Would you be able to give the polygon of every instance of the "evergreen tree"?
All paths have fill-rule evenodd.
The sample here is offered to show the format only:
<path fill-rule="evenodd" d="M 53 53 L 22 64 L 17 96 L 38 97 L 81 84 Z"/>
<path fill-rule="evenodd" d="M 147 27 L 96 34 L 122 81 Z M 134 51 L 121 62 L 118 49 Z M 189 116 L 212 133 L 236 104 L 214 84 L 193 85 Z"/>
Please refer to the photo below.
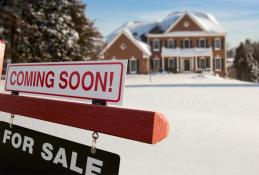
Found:
<path fill-rule="evenodd" d="M 244 81 L 259 82 L 259 46 L 257 43 L 253 43 L 249 40 L 246 40 L 245 44 L 243 43 L 240 44 L 236 51 L 236 54 L 234 62 L 234 66 L 236 70 L 237 74 L 237 78 Z"/>
<path fill-rule="evenodd" d="M 6 13 L 6 17 L 0 21 L 0 25 L 6 32 L 0 33 L 0 37 L 4 37 L 10 47 L 7 48 L 10 57 L 12 58 L 13 62 L 36 62 L 59 61 L 78 61 L 96 57 L 98 52 L 95 44 L 95 40 L 101 37 L 94 25 L 85 15 L 85 5 L 79 0 L 42 0 L 38 1 L 32 0 L 0 0 L 0 11 L 4 10 L 5 12 L 0 13 Z"/>

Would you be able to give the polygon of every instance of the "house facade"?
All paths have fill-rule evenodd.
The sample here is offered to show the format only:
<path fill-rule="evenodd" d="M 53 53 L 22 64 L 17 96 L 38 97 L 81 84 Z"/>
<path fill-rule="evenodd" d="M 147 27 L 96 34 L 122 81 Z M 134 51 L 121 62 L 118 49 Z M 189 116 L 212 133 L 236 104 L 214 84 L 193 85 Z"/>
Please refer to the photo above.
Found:
<path fill-rule="evenodd" d="M 209 71 L 214 72 L 222 76 L 226 76 L 226 33 L 224 29 L 212 15 L 207 13 L 185 11 L 183 12 L 173 12 L 160 22 L 138 22 L 140 21 L 129 22 L 117 29 L 107 37 L 106 45 L 100 54 L 100 59 L 129 59 L 128 69 L 128 73 L 133 73 L 146 74 L 150 72 L 171 72 L 175 73 L 180 72 L 196 72 Z"/>

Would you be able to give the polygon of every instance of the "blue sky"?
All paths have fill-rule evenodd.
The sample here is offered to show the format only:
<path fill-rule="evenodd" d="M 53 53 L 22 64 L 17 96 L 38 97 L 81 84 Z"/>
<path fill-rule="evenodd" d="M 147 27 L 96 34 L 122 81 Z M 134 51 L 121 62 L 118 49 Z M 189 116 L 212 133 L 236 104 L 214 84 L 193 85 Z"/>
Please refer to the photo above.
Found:
<path fill-rule="evenodd" d="M 247 38 L 254 40 L 259 41 L 259 0 L 84 0 L 87 5 L 86 14 L 91 20 L 95 21 L 95 25 L 104 36 L 108 35 L 110 33 L 115 29 L 126 22 L 132 20 L 149 21 L 160 20 L 170 13 L 170 12 L 188 10 L 206 12 L 212 13 L 228 32 L 228 37 L 227 37 L 230 48 L 238 45 L 239 43 Z"/>

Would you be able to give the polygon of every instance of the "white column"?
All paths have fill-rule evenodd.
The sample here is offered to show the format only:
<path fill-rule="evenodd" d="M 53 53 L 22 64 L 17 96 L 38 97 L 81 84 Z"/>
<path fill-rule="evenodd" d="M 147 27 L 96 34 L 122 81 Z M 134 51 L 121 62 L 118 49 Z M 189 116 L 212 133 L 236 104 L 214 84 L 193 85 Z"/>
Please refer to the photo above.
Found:
<path fill-rule="evenodd" d="M 165 66 L 164 57 L 162 55 L 162 72 L 164 72 Z"/>
<path fill-rule="evenodd" d="M 195 61 L 195 68 L 196 72 L 198 68 L 198 63 L 197 59 L 198 61 L 197 56 L 194 57 Z"/>
<path fill-rule="evenodd" d="M 213 54 L 211 54 L 210 59 L 210 63 L 211 71 L 213 71 Z"/>
<path fill-rule="evenodd" d="M 178 56 L 177 59 L 177 71 L 180 72 L 180 60 Z"/>

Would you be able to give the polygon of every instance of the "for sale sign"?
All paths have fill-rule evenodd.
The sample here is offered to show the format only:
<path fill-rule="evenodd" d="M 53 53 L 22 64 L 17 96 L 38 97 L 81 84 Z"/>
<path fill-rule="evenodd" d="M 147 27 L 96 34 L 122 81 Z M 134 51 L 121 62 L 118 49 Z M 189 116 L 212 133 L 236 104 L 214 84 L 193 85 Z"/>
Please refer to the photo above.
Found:
<path fill-rule="evenodd" d="M 114 61 L 77 62 L 61 63 L 21 64 L 12 64 L 8 65 L 6 83 L 5 89 L 8 91 L 16 91 L 28 93 L 42 94 L 49 95 L 69 97 L 85 99 L 96 99 L 119 104 L 122 104 L 123 98 L 123 93 L 126 73 L 127 65 L 127 61 L 119 61 Z"/>
<path fill-rule="evenodd" d="M 5 49 L 5 45 L 0 39 L 0 81 L 1 79 L 3 65 L 4 55 Z"/>
<path fill-rule="evenodd" d="M 119 155 L 97 149 L 95 154 L 91 154 L 91 147 L 69 141 L 21 127 L 15 125 L 11 130 L 8 123 L 0 122 L 0 155 L 1 159 L 0 168 L 0 174 L 25 175 L 31 174 L 35 175 L 39 174 L 43 175 L 52 174 L 59 175 L 63 174 L 86 175 L 119 175 L 119 170 L 120 159 Z"/>

